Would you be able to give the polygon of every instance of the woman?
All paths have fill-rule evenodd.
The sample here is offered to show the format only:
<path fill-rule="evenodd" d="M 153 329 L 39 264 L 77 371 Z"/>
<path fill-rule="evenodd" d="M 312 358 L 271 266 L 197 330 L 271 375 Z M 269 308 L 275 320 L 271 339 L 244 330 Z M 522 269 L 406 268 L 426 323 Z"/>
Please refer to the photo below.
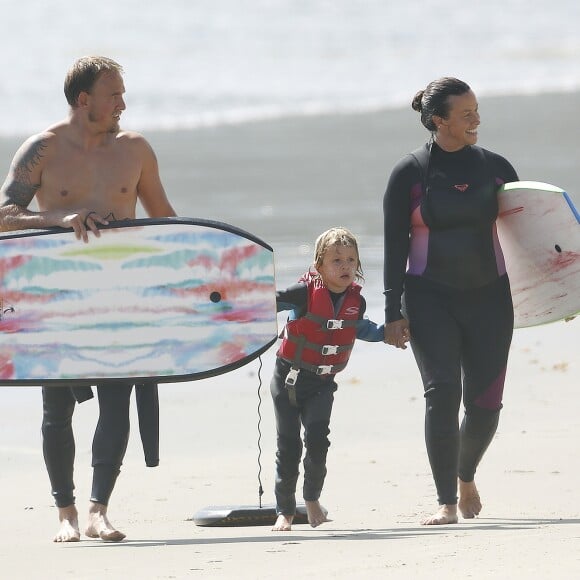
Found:
<path fill-rule="evenodd" d="M 519 180 L 515 170 L 503 157 L 476 146 L 480 121 L 477 98 L 467 84 L 455 78 L 445 77 L 432 82 L 413 97 L 412 108 L 420 113 L 422 125 L 432 133 L 429 142 L 397 163 L 390 177 L 384 199 L 385 257 L 384 275 L 386 306 L 385 342 L 404 349 L 409 340 L 422 378 L 426 403 L 425 428 L 426 445 L 439 500 L 439 510 L 422 522 L 427 525 L 458 523 L 457 507 L 466 519 L 479 515 L 481 504 L 474 480 L 475 471 L 497 428 L 513 324 L 513 308 L 508 278 L 495 224 L 498 212 L 497 192 L 501 184 Z M 458 418 L 462 394 L 465 414 L 460 428 Z"/>

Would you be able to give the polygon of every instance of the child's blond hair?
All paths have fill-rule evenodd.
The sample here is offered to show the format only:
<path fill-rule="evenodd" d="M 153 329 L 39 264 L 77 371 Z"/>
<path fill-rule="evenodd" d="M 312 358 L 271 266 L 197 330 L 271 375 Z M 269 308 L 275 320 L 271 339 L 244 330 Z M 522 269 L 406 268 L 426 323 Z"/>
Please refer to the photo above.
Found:
<path fill-rule="evenodd" d="M 357 281 L 363 281 L 364 279 L 362 267 L 360 259 L 357 241 L 354 235 L 347 229 L 343 227 L 334 227 L 323 232 L 317 239 L 315 243 L 314 260 L 314 267 L 317 271 L 322 264 L 324 256 L 329 247 L 336 245 L 341 245 L 347 247 L 352 247 L 356 250 L 357 264 L 355 277 Z"/>

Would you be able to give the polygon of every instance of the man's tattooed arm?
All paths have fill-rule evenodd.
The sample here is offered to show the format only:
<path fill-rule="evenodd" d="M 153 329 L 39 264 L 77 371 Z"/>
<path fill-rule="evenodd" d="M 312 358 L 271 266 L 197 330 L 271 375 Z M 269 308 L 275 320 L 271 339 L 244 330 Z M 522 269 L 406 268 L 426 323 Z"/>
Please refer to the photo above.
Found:
<path fill-rule="evenodd" d="M 29 216 L 33 214 L 27 210 L 40 186 L 40 175 L 38 171 L 47 146 L 46 135 L 38 135 L 25 142 L 15 155 L 8 175 L 0 191 L 0 230 L 11 230 L 23 227 L 19 220 L 20 216 Z"/>
<path fill-rule="evenodd" d="M 40 185 L 34 185 L 16 181 L 13 181 L 4 188 L 2 192 L 2 207 L 5 207 L 9 205 L 16 205 L 22 208 L 27 208 L 33 199 Z"/>
<path fill-rule="evenodd" d="M 40 180 L 32 177 L 35 168 L 40 165 L 44 151 L 47 147 L 46 140 L 42 137 L 34 141 L 25 143 L 17 153 L 13 161 L 10 173 L 1 191 L 2 197 L 2 206 L 10 204 L 15 204 L 21 207 L 28 207 L 40 186 Z"/>

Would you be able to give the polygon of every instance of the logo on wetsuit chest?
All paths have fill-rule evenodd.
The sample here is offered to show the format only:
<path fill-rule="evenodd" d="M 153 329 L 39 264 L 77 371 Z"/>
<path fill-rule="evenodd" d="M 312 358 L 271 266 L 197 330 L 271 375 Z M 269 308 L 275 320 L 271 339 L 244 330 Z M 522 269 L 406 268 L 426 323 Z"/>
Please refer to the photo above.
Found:
<path fill-rule="evenodd" d="M 466 191 L 468 189 L 469 185 L 470 184 L 457 184 L 453 186 L 456 189 L 462 192 Z"/>

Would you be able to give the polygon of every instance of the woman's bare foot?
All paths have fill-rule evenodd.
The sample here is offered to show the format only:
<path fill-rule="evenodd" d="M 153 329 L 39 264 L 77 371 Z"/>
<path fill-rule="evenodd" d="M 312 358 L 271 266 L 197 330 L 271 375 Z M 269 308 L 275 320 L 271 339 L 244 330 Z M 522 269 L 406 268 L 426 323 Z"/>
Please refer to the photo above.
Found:
<path fill-rule="evenodd" d="M 74 504 L 63 508 L 58 508 L 60 525 L 59 529 L 53 540 L 55 542 L 76 542 L 80 541 L 80 535 L 78 521 L 78 514 Z"/>
<path fill-rule="evenodd" d="M 289 515 L 279 514 L 276 521 L 271 531 L 290 531 L 291 527 L 294 517 L 293 515 Z"/>
<path fill-rule="evenodd" d="M 465 482 L 459 479 L 459 500 L 458 505 L 463 518 L 467 519 L 471 519 L 479 515 L 482 508 L 481 500 L 474 481 L 470 482 Z"/>
<path fill-rule="evenodd" d="M 422 520 L 422 525 L 437 525 L 454 524 L 458 522 L 457 511 L 457 504 L 443 504 L 436 513 Z"/>
<path fill-rule="evenodd" d="M 317 527 L 323 523 L 330 521 L 327 517 L 328 511 L 320 505 L 319 501 L 318 500 L 314 501 L 305 501 L 306 508 L 308 521 L 313 528 Z"/>
<path fill-rule="evenodd" d="M 89 512 L 89 522 L 85 531 L 85 535 L 91 538 L 99 538 L 104 541 L 113 542 L 120 542 L 126 537 L 123 533 L 115 529 L 109 521 L 106 514 L 107 506 L 95 502 L 91 502 L 91 506 Z"/>

